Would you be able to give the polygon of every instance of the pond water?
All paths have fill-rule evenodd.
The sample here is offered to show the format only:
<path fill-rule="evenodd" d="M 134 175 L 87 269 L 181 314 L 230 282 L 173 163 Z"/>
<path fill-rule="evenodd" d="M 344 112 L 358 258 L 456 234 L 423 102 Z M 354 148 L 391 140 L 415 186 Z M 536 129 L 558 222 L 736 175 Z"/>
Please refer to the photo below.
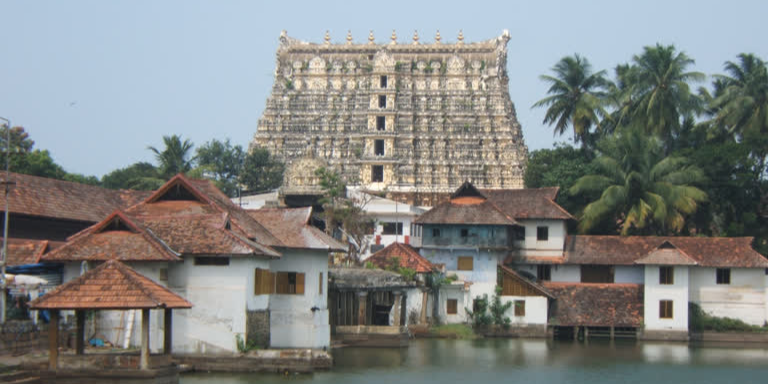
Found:
<path fill-rule="evenodd" d="M 591 384 L 612 383 L 735 383 L 768 383 L 768 346 L 760 345 L 709 344 L 691 345 L 680 343 L 648 343 L 628 341 L 592 341 L 585 343 L 566 341 L 507 339 L 482 339 L 478 340 L 413 340 L 409 348 L 395 349 L 346 348 L 334 350 L 335 366 L 331 371 L 305 375 L 193 373 L 181 376 L 181 384 L 222 384 L 303 382 L 345 384 L 453 383 L 474 384 L 513 383 L 587 383 Z"/>

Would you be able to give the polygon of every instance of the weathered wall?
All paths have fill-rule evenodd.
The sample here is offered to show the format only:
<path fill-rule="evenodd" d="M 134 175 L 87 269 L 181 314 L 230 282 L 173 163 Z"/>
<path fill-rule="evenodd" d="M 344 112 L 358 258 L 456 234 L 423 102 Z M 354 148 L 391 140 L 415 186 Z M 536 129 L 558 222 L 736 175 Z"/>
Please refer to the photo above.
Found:
<path fill-rule="evenodd" d="M 520 248 L 520 254 L 524 256 L 563 256 L 564 243 L 567 234 L 565 220 L 518 220 L 520 224 L 524 226 L 525 230 L 525 240 L 521 242 L 516 240 L 515 245 Z M 544 241 L 537 240 L 537 227 L 544 226 L 548 227 L 548 239 Z"/>
<path fill-rule="evenodd" d="M 268 310 L 248 310 L 246 313 L 246 331 L 245 340 L 249 343 L 255 343 L 263 348 L 269 347 L 270 343 L 270 314 Z"/>
<path fill-rule="evenodd" d="M 545 296 L 501 296 L 502 303 L 512 302 L 512 304 L 509 309 L 505 312 L 505 316 L 510 318 L 512 326 L 542 325 L 546 325 L 548 320 L 548 298 Z M 515 306 L 514 301 L 525 301 L 525 316 L 515 316 Z"/>
<path fill-rule="evenodd" d="M 716 268 L 708 268 L 698 267 L 691 270 L 690 300 L 700 305 L 703 310 L 713 316 L 737 318 L 754 325 L 763 325 L 766 321 L 766 298 L 765 273 L 763 268 L 731 268 L 731 283 L 727 285 L 716 285 Z"/>
<path fill-rule="evenodd" d="M 329 314 L 327 304 L 328 280 L 328 251 L 286 250 L 281 258 L 272 261 L 271 268 L 272 272 L 305 272 L 305 293 L 301 295 L 290 295 L 276 294 L 270 295 L 270 332 L 271 346 L 275 348 L 321 348 L 330 346 L 330 337 Z M 323 288 L 321 294 L 319 287 L 321 272 Z"/>

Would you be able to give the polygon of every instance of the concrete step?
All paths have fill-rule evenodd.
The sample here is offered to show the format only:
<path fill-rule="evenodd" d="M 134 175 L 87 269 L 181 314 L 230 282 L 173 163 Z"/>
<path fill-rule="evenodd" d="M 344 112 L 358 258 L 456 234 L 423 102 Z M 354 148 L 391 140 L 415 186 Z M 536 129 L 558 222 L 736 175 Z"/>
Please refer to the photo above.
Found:
<path fill-rule="evenodd" d="M 13 371 L 11 372 L 7 372 L 0 374 L 0 383 L 7 384 L 5 383 L 14 384 L 34 384 L 40 382 L 40 378 L 36 376 L 32 373 L 27 371 Z"/>

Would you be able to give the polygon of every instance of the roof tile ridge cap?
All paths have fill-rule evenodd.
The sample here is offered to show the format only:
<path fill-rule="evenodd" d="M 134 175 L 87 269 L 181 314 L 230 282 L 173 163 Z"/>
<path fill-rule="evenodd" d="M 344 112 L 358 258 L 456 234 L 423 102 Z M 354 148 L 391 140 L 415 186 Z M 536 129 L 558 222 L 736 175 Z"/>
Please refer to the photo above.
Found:
<path fill-rule="evenodd" d="M 130 222 L 138 229 L 138 233 L 144 238 L 156 249 L 162 253 L 171 256 L 166 259 L 169 261 L 181 261 L 180 257 L 181 253 L 174 251 L 169 245 L 153 232 L 149 226 L 139 224 L 132 221 Z M 130 220 L 129 216 L 125 215 L 126 220 Z"/>
<path fill-rule="evenodd" d="M 274 246 L 286 246 L 283 242 L 263 225 L 256 219 L 243 210 L 244 216 L 250 220 L 271 237 L 277 242 Z M 230 224 L 235 227 L 236 227 L 243 233 L 248 233 L 240 223 L 239 225 L 238 218 L 230 215 Z M 254 242 L 266 246 L 266 245 L 259 243 L 258 239 L 254 239 Z M 242 209 L 241 207 L 236 209 Z M 230 230 L 226 232 L 231 232 Z"/>
<path fill-rule="evenodd" d="M 562 212 L 566 215 L 571 219 L 576 219 L 570 213 L 558 204 L 552 199 L 544 197 L 546 198 L 544 199 L 550 203 L 550 204 L 554 205 L 556 209 L 560 210 Z"/>
<path fill-rule="evenodd" d="M 50 244 L 49 240 L 44 240 L 41 242 L 41 246 L 42 245 L 35 256 L 35 264 L 39 263 L 42 257 L 46 252 Z"/>
<path fill-rule="evenodd" d="M 48 298 L 72 286 L 80 284 L 82 280 L 89 276 L 97 271 L 101 272 L 102 269 L 105 269 L 108 264 L 106 264 L 113 260 L 107 260 L 106 262 L 93 269 L 87 271 L 81 275 L 74 279 L 60 285 L 56 287 L 52 290 L 37 298 L 28 303 L 28 307 L 33 308 L 39 304 L 40 302 L 47 301 Z"/>
<path fill-rule="evenodd" d="M 135 284 L 141 292 L 142 292 L 153 301 L 155 302 L 155 307 L 164 307 L 162 300 L 157 297 L 154 292 L 150 291 L 144 286 L 143 282 L 139 276 L 151 281 L 151 280 L 132 269 L 118 260 L 112 259 L 106 262 L 111 262 L 113 266 L 129 280 Z"/>

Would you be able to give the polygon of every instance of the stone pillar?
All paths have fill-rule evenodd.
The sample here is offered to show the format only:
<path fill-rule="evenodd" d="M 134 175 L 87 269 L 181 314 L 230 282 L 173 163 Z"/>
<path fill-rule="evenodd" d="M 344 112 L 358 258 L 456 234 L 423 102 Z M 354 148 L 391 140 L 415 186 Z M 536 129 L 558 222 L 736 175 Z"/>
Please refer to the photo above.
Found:
<path fill-rule="evenodd" d="M 75 349 L 76 355 L 84 355 L 85 324 L 85 311 L 81 309 L 75 311 L 76 315 L 76 332 Z"/>
<path fill-rule="evenodd" d="M 56 370 L 58 363 L 58 347 L 59 331 L 58 333 L 59 325 L 59 310 L 50 310 L 50 319 L 48 331 L 49 335 L 49 370 Z"/>
<path fill-rule="evenodd" d="M 616 327 L 612 326 L 610 328 L 610 340 L 614 340 L 615 338 L 615 328 Z"/>
<path fill-rule="evenodd" d="M 142 309 L 142 315 L 141 342 L 141 350 L 140 365 L 140 369 L 145 370 L 149 369 L 149 361 L 150 355 L 149 351 L 150 335 L 149 329 L 150 323 L 150 309 Z"/>
<path fill-rule="evenodd" d="M 172 354 L 172 309 L 166 308 L 164 312 L 164 346 L 163 353 L 167 355 Z"/>
<path fill-rule="evenodd" d="M 422 306 L 420 316 L 420 324 L 426 324 L 427 320 L 427 313 L 428 297 L 429 291 L 423 289 L 422 294 Z"/>
<path fill-rule="evenodd" d="M 402 302 L 401 304 L 403 293 L 398 291 L 394 293 L 394 301 L 393 308 L 394 306 L 393 326 L 399 327 L 401 322 Z"/>
<path fill-rule="evenodd" d="M 368 292 L 363 291 L 361 292 L 357 292 L 359 305 L 358 312 L 358 324 L 356 325 L 362 326 L 366 325 L 366 311 L 367 311 L 366 304 L 367 300 Z"/>

